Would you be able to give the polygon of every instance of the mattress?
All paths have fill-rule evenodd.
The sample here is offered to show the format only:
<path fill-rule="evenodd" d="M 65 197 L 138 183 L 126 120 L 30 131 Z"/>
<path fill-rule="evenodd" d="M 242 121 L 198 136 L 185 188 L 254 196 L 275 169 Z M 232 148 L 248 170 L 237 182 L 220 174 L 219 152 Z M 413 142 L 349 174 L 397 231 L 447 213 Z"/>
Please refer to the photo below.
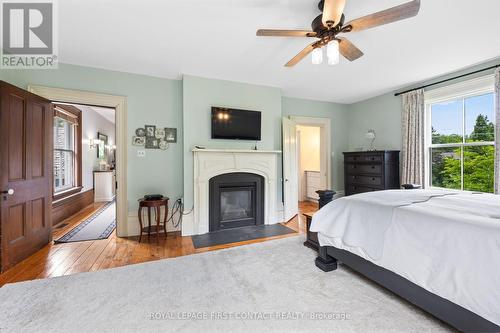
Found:
<path fill-rule="evenodd" d="M 318 239 L 321 246 L 331 246 L 351 252 L 381 267 L 388 269 L 427 290 L 467 309 L 500 326 L 500 196 L 489 194 L 449 191 L 403 190 L 392 190 L 367 193 L 342 198 L 331 202 L 314 215 L 311 226 L 311 231 L 318 232 Z"/>

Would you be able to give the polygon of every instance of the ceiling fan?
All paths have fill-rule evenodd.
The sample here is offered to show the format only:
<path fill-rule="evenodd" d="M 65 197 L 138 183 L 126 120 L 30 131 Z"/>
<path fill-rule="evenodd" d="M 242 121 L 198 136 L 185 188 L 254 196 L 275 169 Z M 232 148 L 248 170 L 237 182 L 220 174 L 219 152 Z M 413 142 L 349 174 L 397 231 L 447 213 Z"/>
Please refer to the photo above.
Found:
<path fill-rule="evenodd" d="M 420 9 L 420 0 L 415 0 L 378 12 L 344 23 L 345 17 L 343 13 L 346 0 L 321 0 L 317 7 L 323 12 L 312 21 L 312 30 L 283 30 L 263 29 L 257 30 L 257 36 L 294 37 L 312 37 L 320 39 L 309 45 L 287 63 L 285 67 L 291 67 L 295 65 L 312 52 L 312 60 L 313 64 L 320 64 L 323 60 L 323 56 L 322 47 L 327 46 L 327 53 L 328 63 L 332 65 L 338 64 L 341 54 L 350 61 L 354 61 L 365 54 L 347 39 L 338 35 L 353 32 L 357 32 L 386 24 L 413 17 L 417 15 Z"/>

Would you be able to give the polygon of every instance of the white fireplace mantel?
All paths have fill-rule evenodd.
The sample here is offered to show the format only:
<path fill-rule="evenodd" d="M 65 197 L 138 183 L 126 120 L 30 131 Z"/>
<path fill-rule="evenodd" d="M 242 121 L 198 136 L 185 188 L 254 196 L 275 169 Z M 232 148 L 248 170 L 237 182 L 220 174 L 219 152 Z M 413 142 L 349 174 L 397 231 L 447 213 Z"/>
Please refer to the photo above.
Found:
<path fill-rule="evenodd" d="M 209 149 L 193 149 L 194 159 L 194 196 L 193 200 L 194 206 L 193 211 L 194 215 L 192 219 L 185 221 L 189 225 L 183 225 L 183 235 L 192 234 L 191 235 L 209 233 L 209 183 L 210 179 L 216 176 L 228 173 L 241 172 L 257 174 L 264 177 L 264 224 L 274 224 L 282 221 L 276 209 L 277 205 L 277 180 L 278 157 L 282 151 L 264 150 Z"/>

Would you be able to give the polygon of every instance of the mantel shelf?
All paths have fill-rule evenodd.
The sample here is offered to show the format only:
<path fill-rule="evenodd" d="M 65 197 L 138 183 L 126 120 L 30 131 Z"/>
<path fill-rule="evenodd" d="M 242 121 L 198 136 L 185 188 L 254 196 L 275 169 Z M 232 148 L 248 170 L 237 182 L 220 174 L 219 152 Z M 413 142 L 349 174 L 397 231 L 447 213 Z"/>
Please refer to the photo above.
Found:
<path fill-rule="evenodd" d="M 276 154 L 281 154 L 282 152 L 283 151 L 275 150 L 248 150 L 228 149 L 201 149 L 195 148 L 191 151 L 195 153 L 201 152 L 200 153 L 206 152 L 219 153 L 257 153 Z"/>

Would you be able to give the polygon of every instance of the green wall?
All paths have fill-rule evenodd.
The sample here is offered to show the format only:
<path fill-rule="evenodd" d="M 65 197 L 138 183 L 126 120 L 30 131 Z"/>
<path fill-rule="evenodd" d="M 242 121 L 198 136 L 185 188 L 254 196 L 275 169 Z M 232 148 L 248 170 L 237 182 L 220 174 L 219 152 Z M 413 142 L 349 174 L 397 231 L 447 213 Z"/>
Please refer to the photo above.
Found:
<path fill-rule="evenodd" d="M 301 99 L 289 97 L 282 97 L 282 112 L 283 116 L 301 116 L 308 117 L 329 118 L 331 121 L 331 148 L 333 155 L 331 158 L 332 189 L 339 191 L 344 189 L 343 162 L 342 152 L 348 147 L 348 129 L 346 125 L 348 121 L 347 105 Z"/>
<path fill-rule="evenodd" d="M 182 180 L 180 176 L 182 169 L 182 140 L 175 144 L 171 144 L 167 151 L 153 150 L 147 150 L 145 158 L 137 158 L 137 152 L 138 148 L 131 145 L 131 140 L 136 128 L 149 124 L 165 127 L 173 127 L 178 129 L 178 137 L 182 138 L 182 82 L 178 80 L 170 80 L 132 74 L 64 64 L 60 64 L 58 70 L 0 70 L 0 79 L 25 89 L 29 85 L 40 85 L 70 89 L 81 90 L 127 96 L 129 141 L 128 150 L 128 194 L 129 210 L 135 211 L 137 206 L 137 199 L 147 193 L 163 193 L 173 198 L 179 198 L 182 194 Z"/>
<path fill-rule="evenodd" d="M 260 150 L 280 150 L 281 124 L 281 90 L 278 88 L 226 81 L 184 75 L 183 80 L 183 121 L 185 125 L 183 136 L 184 144 L 184 194 L 186 210 L 193 206 L 193 155 L 192 150 L 196 145 L 214 148 L 221 148 L 250 149 L 255 145 L 255 141 L 216 140 L 211 139 L 211 106 L 217 106 L 262 111 L 262 140 L 256 144 Z"/>

